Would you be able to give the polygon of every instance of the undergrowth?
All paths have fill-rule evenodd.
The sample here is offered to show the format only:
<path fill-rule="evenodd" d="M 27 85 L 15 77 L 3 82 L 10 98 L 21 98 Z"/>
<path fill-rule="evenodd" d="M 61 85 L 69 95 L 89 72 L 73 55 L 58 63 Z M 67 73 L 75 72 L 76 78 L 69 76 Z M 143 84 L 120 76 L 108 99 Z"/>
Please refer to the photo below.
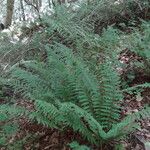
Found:
<path fill-rule="evenodd" d="M 4 99 L 4 92 L 1 87 L 5 87 L 13 89 L 13 93 L 10 97 L 14 99 L 0 105 L 0 125 L 2 123 L 0 130 L 0 145 L 6 146 L 10 135 L 16 133 L 19 127 L 15 118 L 26 116 L 30 121 L 52 128 L 60 129 L 64 131 L 68 128 L 72 128 L 74 132 L 78 132 L 92 144 L 99 146 L 103 146 L 103 144 L 108 144 L 113 141 L 118 141 L 138 128 L 138 120 L 148 118 L 150 114 L 150 108 L 146 107 L 141 110 L 122 119 L 121 115 L 124 92 L 132 92 L 139 88 L 149 88 L 150 84 L 146 83 L 127 88 L 121 87 L 121 80 L 120 75 L 117 70 L 121 65 L 118 60 L 118 56 L 124 46 L 135 53 L 142 58 L 142 66 L 145 74 L 149 75 L 149 69 L 150 65 L 149 56 L 149 37 L 150 39 L 149 21 L 142 24 L 141 28 L 135 29 L 129 34 L 123 33 L 109 25 L 118 25 L 123 21 L 128 29 L 128 19 L 125 14 L 128 9 L 129 16 L 138 19 L 140 10 L 139 7 L 142 6 L 142 13 L 148 7 L 142 2 L 136 4 L 138 12 L 138 16 L 133 16 L 133 1 L 115 5 L 109 1 L 101 1 L 92 2 L 88 5 L 83 3 L 78 11 L 73 11 L 64 6 L 55 7 L 55 13 L 50 16 L 43 17 L 41 22 L 42 28 L 41 33 L 35 33 L 24 41 L 22 40 L 16 44 L 3 40 L 0 49 L 0 53 L 2 57 L 0 64 L 1 73 L 0 86 L 0 99 Z M 22 98 L 29 100 L 33 103 L 35 109 L 30 110 L 30 114 L 25 108 L 20 107 L 15 104 L 18 95 Z M 75 147 L 86 147 L 73 142 L 70 146 Z M 137 63 L 136 66 L 141 67 Z M 14 125 L 10 124 L 12 121 Z"/>
<path fill-rule="evenodd" d="M 71 50 L 64 46 L 59 44 L 55 44 L 57 45 L 46 46 L 47 54 L 48 54 L 46 62 L 39 62 L 35 61 L 28 63 L 22 64 L 22 67 L 14 69 L 11 74 L 11 78 L 12 84 L 17 91 L 22 93 L 23 97 L 30 99 L 34 102 L 36 109 L 33 113 L 30 113 L 29 118 L 38 122 L 39 123 L 52 128 L 70 127 L 79 132 L 92 143 L 97 144 L 101 144 L 109 141 L 114 139 L 118 139 L 136 129 L 136 124 L 135 120 L 143 119 L 148 117 L 150 112 L 149 107 L 135 114 L 126 117 L 120 122 L 120 113 L 121 109 L 120 105 L 123 98 L 122 93 L 120 89 L 120 80 L 118 75 L 114 67 L 115 63 L 108 58 L 106 59 L 100 64 L 94 67 L 94 63 L 93 66 L 94 70 L 90 70 L 88 66 L 80 57 L 74 55 Z"/>

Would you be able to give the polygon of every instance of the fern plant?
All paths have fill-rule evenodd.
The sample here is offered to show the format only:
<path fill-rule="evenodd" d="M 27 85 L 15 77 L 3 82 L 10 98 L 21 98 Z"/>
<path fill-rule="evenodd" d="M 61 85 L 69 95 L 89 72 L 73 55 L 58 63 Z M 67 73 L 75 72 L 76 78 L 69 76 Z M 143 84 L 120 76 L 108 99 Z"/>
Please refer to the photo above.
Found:
<path fill-rule="evenodd" d="M 150 108 L 147 108 L 136 114 L 131 115 L 126 117 L 123 121 L 119 122 L 120 118 L 120 110 L 121 112 L 120 104 L 123 97 L 121 92 L 119 88 L 119 78 L 117 74 L 112 60 L 106 60 L 101 64 L 96 67 L 92 67 L 96 69 L 91 70 L 82 59 L 74 54 L 71 50 L 64 46 L 59 44 L 54 45 L 46 46 L 47 53 L 48 55 L 45 63 L 41 62 L 33 61 L 29 63 L 24 63 L 12 70 L 11 75 L 11 83 L 17 91 L 22 93 L 24 97 L 33 100 L 36 110 L 29 114 L 30 119 L 49 127 L 59 128 L 63 128 L 70 127 L 79 132 L 92 143 L 99 144 L 114 139 L 121 138 L 126 134 L 127 134 L 135 129 L 135 120 L 148 117 L 150 113 Z"/>
<path fill-rule="evenodd" d="M 26 115 L 32 120 L 49 127 L 64 130 L 68 127 L 71 127 L 75 131 L 79 132 L 92 143 L 97 144 L 101 144 L 106 143 L 114 139 L 119 139 L 131 132 L 138 127 L 136 121 L 141 119 L 149 117 L 150 112 L 150 108 L 148 107 L 139 112 L 129 116 L 120 121 L 121 104 L 123 97 L 122 92 L 120 89 L 120 80 L 115 68 L 117 64 L 115 52 L 119 37 L 115 30 L 111 30 L 110 28 L 100 37 L 97 33 L 101 32 L 102 28 L 107 26 L 113 15 L 115 16 L 124 12 L 124 4 L 114 5 L 114 1 L 99 1 L 95 0 L 91 5 L 83 5 L 81 9 L 74 13 L 71 13 L 65 6 L 56 8 L 55 12 L 52 16 L 45 19 L 43 21 L 48 27 L 34 38 L 29 45 L 18 43 L 17 48 L 18 52 L 24 53 L 24 46 L 27 45 L 26 50 L 28 51 L 32 49 L 39 51 L 45 52 L 45 60 L 41 62 L 39 59 L 29 61 L 29 55 L 19 55 L 19 57 L 12 55 L 13 51 L 12 51 L 6 55 L 2 52 L 3 58 L 9 58 L 10 62 L 14 61 L 9 67 L 8 75 L 10 75 L 10 85 L 15 89 L 15 93 L 21 94 L 24 98 L 32 100 L 36 108 Z M 2 105 L 0 108 L 0 121 L 6 121 L 23 113 L 20 111 L 14 107 L 7 105 Z M 141 37 L 139 46 L 137 40 L 138 42 L 139 35 L 131 37 L 136 41 L 131 47 L 137 48 L 135 51 L 141 50 L 139 54 L 147 60 L 147 47 L 149 34 L 144 37 L 145 44 Z M 85 61 L 74 52 L 80 49 L 84 50 L 84 54 L 90 51 L 91 55 L 95 54 L 94 52 L 100 53 L 99 61 L 96 63 Z M 1 45 L 0 49 L 7 50 L 13 45 L 9 43 L 8 47 Z M 0 138 L 0 139 L 5 147 L 5 139 Z M 5 129 L 8 129 L 7 126 L 1 130 L 4 134 Z M 54 44 L 52 45 L 42 46 L 46 43 Z M 16 62 L 22 59 L 26 59 L 26 61 Z M 65 46 L 71 47 L 74 50 L 71 50 Z M 55 44 L 55 42 L 62 43 L 60 44 Z M 101 22 L 105 22 L 106 17 L 106 24 Z M 101 23 L 100 29 L 98 28 Z M 145 52 L 142 51 L 143 47 Z"/>
<path fill-rule="evenodd" d="M 7 89 L 8 81 L 2 74 L 4 72 L 1 72 L 0 81 L 0 116 L 0 146 L 3 150 L 3 148 L 10 150 L 15 148 L 17 149 L 20 144 L 21 147 L 21 142 L 19 145 L 20 140 L 16 141 L 13 139 L 20 129 L 19 127 L 18 120 L 19 119 L 23 116 L 24 116 L 28 114 L 27 109 L 26 111 L 23 107 L 17 106 L 17 105 L 13 103 L 12 97 L 9 96 L 11 95 L 7 95 L 5 90 Z"/>
<path fill-rule="evenodd" d="M 127 36 L 126 42 L 127 40 L 127 45 L 125 45 L 129 48 L 128 49 L 132 51 L 142 58 L 142 62 L 135 63 L 135 65 L 136 67 L 144 69 L 144 71 L 148 76 L 150 72 L 150 46 L 149 42 L 150 34 L 150 22 L 143 21 L 142 25 L 141 26 L 140 30 L 138 29 L 135 30 L 131 35 Z"/>
<path fill-rule="evenodd" d="M 21 116 L 26 114 L 27 116 L 27 111 L 25 110 L 21 107 L 10 104 L 1 104 L 0 107 L 0 147 L 3 148 L 12 149 L 9 147 L 13 146 L 11 147 L 15 148 L 13 144 L 15 144 L 16 141 L 9 142 L 13 135 L 14 137 L 15 135 L 19 130 L 19 126 L 18 121 L 16 118 L 22 117 Z"/>

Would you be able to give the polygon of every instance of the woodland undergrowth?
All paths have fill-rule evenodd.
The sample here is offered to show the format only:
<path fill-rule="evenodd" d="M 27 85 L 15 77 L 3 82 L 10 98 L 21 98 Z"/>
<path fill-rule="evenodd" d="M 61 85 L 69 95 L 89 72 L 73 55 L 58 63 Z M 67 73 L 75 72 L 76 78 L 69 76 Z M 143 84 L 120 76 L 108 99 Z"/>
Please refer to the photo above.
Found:
<path fill-rule="evenodd" d="M 136 78 L 139 71 L 143 73 L 148 78 L 150 78 L 150 22 L 148 21 L 149 9 L 148 4 L 141 2 L 135 4 L 134 1 L 117 4 L 102 0 L 92 2 L 88 5 L 83 3 L 79 10 L 73 11 L 62 5 L 55 8 L 55 12 L 50 16 L 44 16 L 39 23 L 31 28 L 23 28 L 23 33 L 20 40 L 15 44 L 9 41 L 2 33 L 1 37 L 0 53 L 1 57 L 0 66 L 1 73 L 0 82 L 0 146 L 9 149 L 16 148 L 21 149 L 28 138 L 24 138 L 20 143 L 14 140 L 11 144 L 10 138 L 17 133 L 20 129 L 18 122 L 19 118 L 25 117 L 31 122 L 42 125 L 51 129 L 57 129 L 64 132 L 69 128 L 73 129 L 74 133 L 78 133 L 88 141 L 88 146 L 80 146 L 77 142 L 71 141 L 70 147 L 73 149 L 81 147 L 82 150 L 87 149 L 92 149 L 93 145 L 97 147 L 109 146 L 115 143 L 113 148 L 122 147 L 120 141 L 130 134 L 140 128 L 138 120 L 149 118 L 150 112 L 150 106 L 147 104 L 138 112 L 126 115 L 122 118 L 123 105 L 126 93 L 137 95 L 146 89 L 150 89 L 150 83 L 148 80 L 133 86 L 130 84 Z M 141 59 L 133 61 L 128 70 L 124 73 L 124 68 L 127 68 L 123 60 L 119 59 L 120 55 L 125 49 Z M 23 107 L 18 104 L 18 99 L 29 101 L 33 106 L 31 110 L 26 107 Z M 139 11 L 145 12 L 145 16 L 140 16 Z M 136 7 L 137 14 L 132 15 Z M 143 10 L 138 9 L 139 4 Z M 78 139 L 74 139 L 79 142 Z"/>

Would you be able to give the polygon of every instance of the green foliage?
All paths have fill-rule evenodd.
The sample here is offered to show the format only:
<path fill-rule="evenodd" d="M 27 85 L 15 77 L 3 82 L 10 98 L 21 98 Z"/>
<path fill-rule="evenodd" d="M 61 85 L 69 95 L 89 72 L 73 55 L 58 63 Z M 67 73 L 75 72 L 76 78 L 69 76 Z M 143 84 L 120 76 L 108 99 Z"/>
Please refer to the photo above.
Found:
<path fill-rule="evenodd" d="M 125 150 L 125 149 L 123 145 L 124 144 L 118 144 L 115 146 L 115 150 Z"/>
<path fill-rule="evenodd" d="M 26 113 L 23 109 L 10 104 L 0 105 L 0 122 L 4 123 L 0 128 L 0 144 L 6 146 L 7 139 L 11 134 L 15 134 L 17 130 L 17 122 L 13 125 L 9 122 L 22 114 L 27 115 L 31 120 L 48 127 L 64 130 L 69 127 L 78 132 L 90 142 L 99 145 L 113 140 L 122 138 L 133 131 L 138 127 L 137 120 L 148 118 L 150 114 L 150 108 L 148 107 L 139 112 L 126 117 L 121 121 L 120 115 L 123 96 L 122 92 L 134 91 L 139 88 L 150 87 L 148 83 L 120 91 L 120 79 L 116 69 L 119 65 L 117 59 L 117 55 L 120 50 L 120 40 L 119 31 L 107 26 L 123 22 L 127 24 L 129 18 L 125 18 L 126 10 L 129 10 L 127 15 L 132 16 L 135 9 L 134 1 L 128 1 L 118 4 L 114 4 L 114 1 L 102 0 L 100 1 L 96 0 L 88 4 L 82 3 L 81 8 L 73 12 L 65 6 L 56 7 L 53 14 L 42 19 L 41 24 L 44 26 L 41 33 L 32 34 L 32 39 L 28 39 L 27 42 L 19 41 L 16 45 L 6 40 L 1 40 L 0 51 L 2 58 L 0 69 L 10 79 L 5 81 L 13 88 L 15 93 L 19 94 L 23 97 L 30 100 L 34 103 L 34 108 L 30 113 Z M 149 24 L 144 24 L 142 31 L 137 30 L 132 34 L 127 36 L 129 40 L 125 46 L 143 58 L 144 66 L 149 68 L 149 60 L 150 56 L 149 49 Z M 86 147 L 75 142 L 70 144 L 70 147 L 74 149 L 89 149 Z M 143 9 L 148 8 L 141 1 L 138 4 L 138 12 L 141 5 Z M 5 80 L 0 80 L 0 86 L 4 84 Z"/>
<path fill-rule="evenodd" d="M 21 117 L 23 115 L 27 114 L 27 113 L 24 109 L 20 107 L 16 107 L 15 105 L 1 104 L 0 107 L 0 125 L 1 123 L 0 130 L 0 146 L 3 147 L 7 147 L 9 150 L 9 146 L 13 145 L 15 141 L 10 142 L 10 143 L 8 142 L 12 136 L 16 134 L 19 130 L 19 126 L 18 123 L 16 119 L 17 118 Z"/>
<path fill-rule="evenodd" d="M 88 147 L 84 145 L 80 145 L 78 142 L 74 141 L 68 144 L 70 147 L 71 148 L 73 149 L 71 150 L 90 150 L 90 148 L 88 148 Z"/>
<path fill-rule="evenodd" d="M 0 103 L 3 103 L 1 104 L 8 102 L 10 102 L 8 101 L 12 98 L 10 98 L 11 92 L 10 88 L 9 90 L 8 82 L 7 78 L 5 78 L 3 70 L 0 74 Z"/>
<path fill-rule="evenodd" d="M 137 91 L 138 93 L 138 91 L 146 88 L 150 88 L 150 83 L 143 83 L 145 84 L 141 84 L 131 87 L 130 87 L 121 91 L 129 93 L 131 92 L 132 94 L 133 91 Z"/>
<path fill-rule="evenodd" d="M 149 75 L 150 71 L 150 41 L 149 43 L 150 35 L 150 22 L 147 22 L 143 21 L 143 23 L 140 29 L 139 31 L 139 29 L 135 29 L 135 30 L 131 35 L 127 36 L 127 46 L 129 49 L 130 50 L 134 52 L 143 59 L 141 60 L 143 61 L 135 63 L 135 65 L 136 67 L 144 69 L 145 70 L 143 71 Z"/>
<path fill-rule="evenodd" d="M 127 134 L 135 129 L 135 120 L 138 120 L 142 118 L 147 118 L 150 113 L 150 109 L 148 108 L 136 114 L 131 115 L 119 123 L 121 109 L 120 104 L 123 97 L 119 87 L 120 85 L 120 81 L 119 77 L 116 72 L 115 67 L 115 63 L 110 59 L 102 61 L 104 62 L 98 66 L 94 66 L 92 71 L 85 62 L 78 56 L 74 54 L 71 50 L 64 46 L 59 44 L 56 44 L 52 46 L 46 46 L 47 54 L 47 58 L 45 62 L 30 61 L 30 63 L 26 63 L 22 64 L 20 68 L 15 67 L 13 71 L 12 69 L 11 78 L 12 84 L 16 90 L 22 93 L 24 97 L 28 98 L 33 100 L 35 105 L 36 110 L 28 116 L 30 119 L 35 120 L 44 125 L 50 127 L 59 128 L 63 126 L 64 128 L 68 126 L 79 132 L 86 138 L 91 142 L 97 144 L 101 142 L 105 142 L 113 139 L 120 138 L 126 134 Z"/>
<path fill-rule="evenodd" d="M 99 71 L 100 69 L 100 80 L 99 78 L 100 84 L 100 94 L 98 102 L 96 105 L 96 107 L 100 107 L 101 108 L 97 108 L 101 111 L 97 111 L 97 114 L 98 118 L 97 118 L 102 126 L 106 126 L 107 130 L 109 127 L 110 129 L 113 124 L 114 123 L 118 122 L 119 117 L 120 113 L 119 104 L 121 99 L 122 101 L 123 97 L 119 89 L 120 81 L 119 77 L 116 72 L 114 68 L 112 66 L 113 64 L 109 62 L 108 64 L 108 62 L 101 65 Z"/>

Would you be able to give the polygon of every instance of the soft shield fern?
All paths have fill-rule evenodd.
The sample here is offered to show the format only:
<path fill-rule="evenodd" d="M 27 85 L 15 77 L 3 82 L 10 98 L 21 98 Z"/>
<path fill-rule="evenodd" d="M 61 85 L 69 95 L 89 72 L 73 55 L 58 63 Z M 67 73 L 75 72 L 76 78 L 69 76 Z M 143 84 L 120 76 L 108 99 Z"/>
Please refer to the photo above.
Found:
<path fill-rule="evenodd" d="M 10 138 L 18 132 L 20 128 L 19 127 L 18 120 L 15 118 L 20 118 L 24 115 L 27 115 L 28 113 L 24 108 L 10 104 L 1 104 L 0 107 L 0 146 L 1 148 L 5 148 L 9 149 L 8 147 L 13 144 L 14 144 L 14 141 L 11 142 L 13 143 L 10 143 L 8 142 Z"/>
<path fill-rule="evenodd" d="M 142 61 L 140 62 L 135 63 L 135 67 L 137 68 L 141 68 L 148 76 L 150 72 L 150 41 L 149 43 L 150 35 L 150 22 L 146 22 L 144 20 L 140 28 L 141 29 L 135 29 L 133 33 L 127 36 L 125 40 L 127 40 L 123 43 L 126 43 L 126 48 L 127 46 L 129 50 L 133 52 L 138 56 L 142 58 Z"/>
<path fill-rule="evenodd" d="M 99 77 L 100 85 L 100 97 L 97 106 L 99 107 L 97 113 L 97 117 L 101 125 L 105 127 L 106 129 L 110 129 L 114 123 L 117 123 L 120 117 L 120 113 L 121 109 L 119 106 L 119 104 L 123 98 L 122 94 L 119 88 L 120 82 L 119 77 L 116 72 L 112 66 L 111 62 L 107 62 L 100 65 L 99 73 L 100 71 L 100 79 Z"/>
<path fill-rule="evenodd" d="M 74 54 L 71 50 L 64 46 L 59 44 L 57 44 L 50 46 L 46 46 L 47 58 L 45 62 L 41 62 L 33 61 L 29 63 L 24 63 L 12 70 L 10 80 L 15 89 L 21 91 L 26 98 L 33 100 L 35 106 L 35 110 L 29 116 L 29 118 L 49 127 L 59 128 L 66 127 L 70 127 L 79 132 L 92 143 L 98 144 L 101 142 L 105 142 L 115 138 L 119 138 L 123 135 L 131 132 L 134 128 L 136 119 L 146 118 L 150 113 L 150 109 L 148 108 L 137 114 L 132 115 L 124 119 L 122 122 L 118 123 L 120 118 L 120 110 L 121 112 L 120 103 L 123 97 L 119 87 L 119 78 L 117 74 L 114 66 L 111 60 L 106 60 L 102 63 L 97 66 L 93 66 L 93 69 L 90 69 L 86 63 L 79 57 Z"/>

